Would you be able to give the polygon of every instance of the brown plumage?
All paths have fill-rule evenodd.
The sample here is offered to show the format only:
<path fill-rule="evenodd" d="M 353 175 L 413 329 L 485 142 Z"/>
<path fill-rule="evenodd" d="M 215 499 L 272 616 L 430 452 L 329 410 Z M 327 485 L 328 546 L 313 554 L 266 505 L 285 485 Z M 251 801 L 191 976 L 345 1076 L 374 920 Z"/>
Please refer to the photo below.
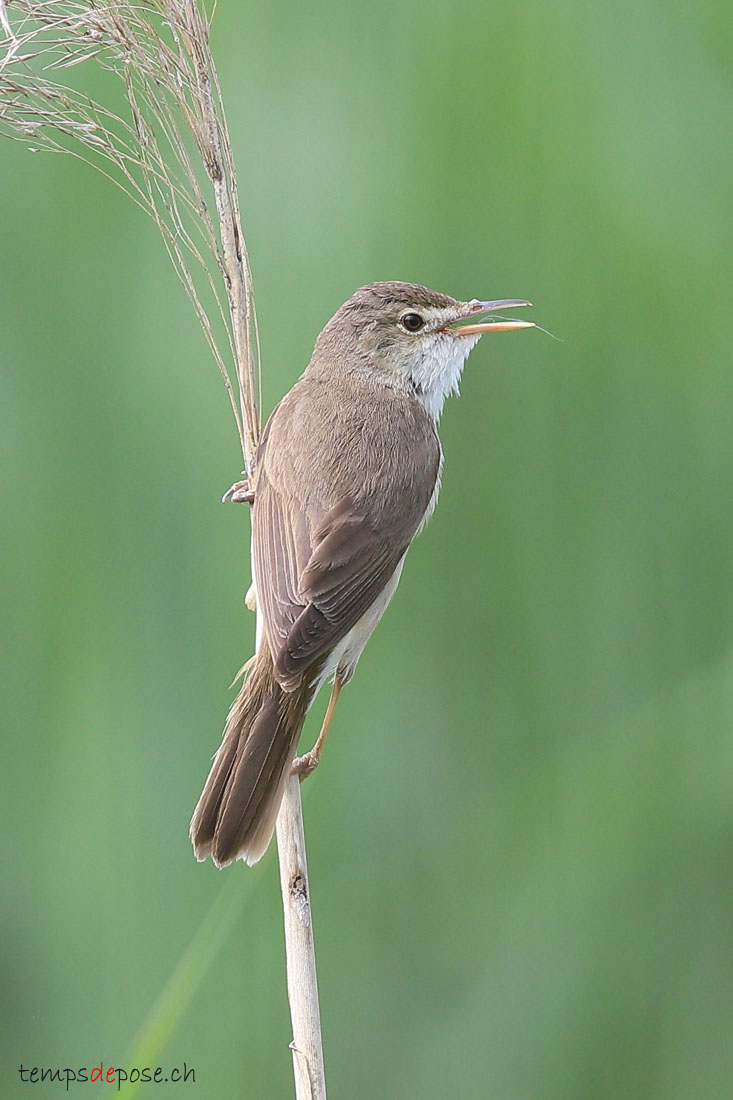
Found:
<path fill-rule="evenodd" d="M 265 642 L 260 648 L 251 670 L 229 713 L 223 739 L 191 823 L 191 833 L 197 858 L 201 860 L 210 855 L 217 866 L 225 866 L 241 853 L 252 863 L 261 858 L 270 841 L 288 769 L 292 761 L 311 695 L 307 688 L 285 693 L 275 678 L 269 648 Z"/>
<path fill-rule="evenodd" d="M 271 415 L 258 450 L 253 511 L 253 579 L 257 593 L 258 647 L 254 663 L 229 714 L 223 739 L 190 826 L 197 859 L 211 857 L 221 867 L 238 857 L 255 863 L 267 848 L 306 712 L 323 681 L 336 673 L 341 684 L 349 681 L 364 647 L 396 588 L 407 547 L 435 505 L 442 455 L 435 425 L 445 396 L 456 385 L 465 357 L 478 339 L 444 327 L 494 303 L 463 303 L 412 284 L 384 283 L 362 288 L 339 310 L 320 334 L 308 369 Z M 424 318 L 424 333 L 406 330 L 404 316 Z"/>

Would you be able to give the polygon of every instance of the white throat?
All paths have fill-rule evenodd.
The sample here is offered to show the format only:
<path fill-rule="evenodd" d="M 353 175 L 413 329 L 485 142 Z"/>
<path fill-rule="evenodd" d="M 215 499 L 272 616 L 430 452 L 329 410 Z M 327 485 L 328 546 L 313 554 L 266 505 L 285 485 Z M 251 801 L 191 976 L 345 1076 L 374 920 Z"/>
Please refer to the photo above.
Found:
<path fill-rule="evenodd" d="M 411 364 L 410 378 L 417 396 L 435 423 L 439 420 L 447 396 L 459 394 L 459 383 L 465 362 L 472 349 L 479 341 L 481 334 L 457 337 L 449 333 L 442 333 L 439 340 L 431 340 L 427 346 L 423 348 L 419 358 Z"/>

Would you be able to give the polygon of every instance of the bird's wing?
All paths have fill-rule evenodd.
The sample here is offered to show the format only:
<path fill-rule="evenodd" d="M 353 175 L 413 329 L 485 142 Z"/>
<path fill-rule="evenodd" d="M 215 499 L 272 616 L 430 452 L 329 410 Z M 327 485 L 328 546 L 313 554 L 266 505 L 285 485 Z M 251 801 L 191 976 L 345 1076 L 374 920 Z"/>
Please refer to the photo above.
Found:
<path fill-rule="evenodd" d="M 265 633 L 274 659 L 280 653 L 295 623 L 303 611 L 304 604 L 300 594 L 300 578 L 312 555 L 312 528 L 321 518 L 313 508 L 306 510 L 299 500 L 288 501 L 278 489 L 271 484 L 263 468 L 258 475 L 253 516 L 253 559 L 256 587 L 258 613 L 263 615 Z"/>
<path fill-rule="evenodd" d="M 415 531 L 416 524 L 407 531 L 402 523 L 387 532 L 375 528 L 366 508 L 357 506 L 345 496 L 316 523 L 304 508 L 288 508 L 281 494 L 262 478 L 257 487 L 257 518 L 254 543 L 258 601 L 279 680 L 288 687 L 298 684 L 306 670 L 331 651 L 367 611 L 392 576 Z"/>
<path fill-rule="evenodd" d="M 346 417 L 337 423 L 318 386 L 312 394 L 301 380 L 280 405 L 269 421 L 260 446 L 253 518 L 253 556 L 258 605 L 280 684 L 291 691 L 314 665 L 322 661 L 356 624 L 388 583 L 424 517 L 438 477 L 441 450 L 434 429 L 417 403 L 386 395 L 392 415 L 369 416 L 360 411 L 351 428 Z M 379 470 L 379 477 L 368 476 L 371 469 Z M 371 405 L 372 409 L 377 398 L 370 392 Z"/>
<path fill-rule="evenodd" d="M 276 673 L 284 685 L 296 683 L 308 668 L 331 651 L 369 609 L 393 575 L 415 532 L 414 526 L 407 530 L 401 522 L 398 529 L 377 529 L 367 510 L 357 506 L 345 496 L 326 514 L 320 527 L 315 531 L 312 555 L 300 579 L 300 593 L 304 606 L 276 660 Z"/>

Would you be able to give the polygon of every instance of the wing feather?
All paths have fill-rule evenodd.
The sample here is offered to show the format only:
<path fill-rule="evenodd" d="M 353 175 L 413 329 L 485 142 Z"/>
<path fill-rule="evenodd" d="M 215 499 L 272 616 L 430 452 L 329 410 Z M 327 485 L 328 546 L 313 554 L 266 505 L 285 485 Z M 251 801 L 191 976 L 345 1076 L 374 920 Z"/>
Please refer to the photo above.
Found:
<path fill-rule="evenodd" d="M 327 515 L 322 528 L 315 532 L 313 553 L 301 576 L 300 588 L 303 610 L 289 632 L 285 643 L 276 658 L 276 673 L 283 684 L 297 683 L 305 670 L 330 651 L 356 624 L 372 605 L 393 574 L 409 543 L 409 537 L 399 542 L 385 536 L 370 525 L 368 518 L 345 496 Z"/>
<path fill-rule="evenodd" d="M 257 601 L 278 679 L 286 690 L 295 689 L 354 627 L 387 585 L 426 514 L 439 474 L 440 446 L 433 427 L 421 406 L 411 397 L 368 387 L 358 399 L 357 380 L 351 377 L 345 406 L 351 413 L 335 421 L 331 396 L 325 386 L 302 379 L 271 416 L 260 445 L 253 517 L 253 553 Z M 370 469 L 381 472 L 377 478 L 367 476 Z"/>
<path fill-rule="evenodd" d="M 269 484 L 263 472 L 258 480 L 253 527 L 253 542 L 258 608 L 263 616 L 266 636 L 274 659 L 280 651 L 303 608 L 303 603 L 298 594 L 299 579 L 312 554 L 309 517 L 300 507 L 288 508 L 283 496 Z"/>

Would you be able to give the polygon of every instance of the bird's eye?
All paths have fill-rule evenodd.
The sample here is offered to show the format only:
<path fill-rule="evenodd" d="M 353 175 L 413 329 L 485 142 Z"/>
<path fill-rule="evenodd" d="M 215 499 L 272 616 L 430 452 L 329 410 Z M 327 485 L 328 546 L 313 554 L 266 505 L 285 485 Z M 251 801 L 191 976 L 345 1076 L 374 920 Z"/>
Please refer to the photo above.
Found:
<path fill-rule="evenodd" d="M 401 324 L 407 331 L 413 333 L 419 331 L 425 323 L 423 317 L 417 313 L 413 312 L 408 312 L 401 317 Z"/>

